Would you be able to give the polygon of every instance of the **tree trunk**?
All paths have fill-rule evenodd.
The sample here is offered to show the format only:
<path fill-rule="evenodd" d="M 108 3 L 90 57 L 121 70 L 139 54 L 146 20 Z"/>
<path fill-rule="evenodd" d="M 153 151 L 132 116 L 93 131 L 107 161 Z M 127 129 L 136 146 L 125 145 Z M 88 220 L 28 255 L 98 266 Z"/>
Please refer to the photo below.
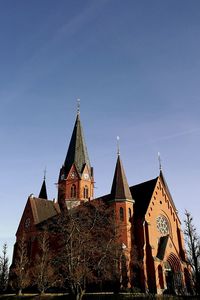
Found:
<path fill-rule="evenodd" d="M 17 293 L 18 296 L 22 295 L 22 289 L 19 289 Z"/>
<path fill-rule="evenodd" d="M 76 295 L 76 300 L 82 300 L 83 294 L 84 296 L 84 291 L 82 291 L 77 294 Z"/>
<path fill-rule="evenodd" d="M 45 290 L 44 289 L 40 291 L 40 295 L 44 295 L 45 294 Z"/>
<path fill-rule="evenodd" d="M 82 286 L 77 286 L 76 288 L 76 292 L 75 299 L 78 300 L 82 300 L 83 295 L 85 294 L 85 290 L 80 287 Z"/>

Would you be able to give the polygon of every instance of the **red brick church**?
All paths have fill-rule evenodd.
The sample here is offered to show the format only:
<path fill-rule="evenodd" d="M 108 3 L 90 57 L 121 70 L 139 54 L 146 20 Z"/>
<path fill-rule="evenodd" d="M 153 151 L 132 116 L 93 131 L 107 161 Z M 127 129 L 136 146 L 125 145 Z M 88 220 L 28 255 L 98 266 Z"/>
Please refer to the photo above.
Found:
<path fill-rule="evenodd" d="M 141 291 L 161 294 L 166 290 L 177 293 L 181 290 L 187 290 L 189 279 L 180 219 L 178 213 L 161 169 L 158 177 L 149 180 L 136 185 L 130 186 L 128 184 L 120 153 L 118 153 L 117 160 L 110 193 L 99 198 L 95 201 L 101 200 L 100 199 L 113 206 L 115 213 L 116 221 L 123 225 L 121 240 L 127 260 L 126 261 L 129 276 L 128 281 L 128 286 L 135 286 L 139 287 Z M 80 119 L 80 113 L 78 112 L 65 160 L 60 170 L 58 182 L 58 195 L 57 200 L 48 200 L 45 177 L 38 198 L 33 195 L 29 196 L 16 233 L 16 243 L 14 248 L 13 265 L 15 261 L 16 251 L 18 241 L 24 236 L 30 250 L 29 256 L 34 247 L 34 239 L 38 232 L 41 223 L 54 217 L 60 213 L 67 204 L 67 208 L 72 203 L 78 205 L 82 202 L 94 201 L 94 175 L 93 168 L 91 167 Z M 135 246 L 137 247 L 138 255 L 143 266 L 137 268 L 137 279 L 131 280 L 131 257 L 130 253 Z M 134 237 L 134 246 L 131 238 Z"/>

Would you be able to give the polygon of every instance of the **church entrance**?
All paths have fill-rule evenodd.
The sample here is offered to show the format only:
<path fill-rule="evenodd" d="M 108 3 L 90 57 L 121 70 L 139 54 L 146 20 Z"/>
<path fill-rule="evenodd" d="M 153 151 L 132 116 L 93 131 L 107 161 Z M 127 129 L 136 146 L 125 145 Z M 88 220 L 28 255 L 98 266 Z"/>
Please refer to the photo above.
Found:
<path fill-rule="evenodd" d="M 166 263 L 165 261 L 165 275 L 166 289 L 166 293 L 171 294 L 181 294 L 183 286 L 183 284 L 181 272 L 181 266 L 179 261 L 177 257 L 172 253 L 168 256 Z"/>
<path fill-rule="evenodd" d="M 165 273 L 166 290 L 166 293 L 169 294 L 173 294 L 175 293 L 174 282 L 174 276 L 173 271 L 171 267 L 171 266 L 167 260 L 164 265 Z"/>
<path fill-rule="evenodd" d="M 170 294 L 174 294 L 175 291 L 174 286 L 174 278 L 172 270 L 168 270 L 165 272 L 166 284 L 167 290 L 169 293 Z"/>

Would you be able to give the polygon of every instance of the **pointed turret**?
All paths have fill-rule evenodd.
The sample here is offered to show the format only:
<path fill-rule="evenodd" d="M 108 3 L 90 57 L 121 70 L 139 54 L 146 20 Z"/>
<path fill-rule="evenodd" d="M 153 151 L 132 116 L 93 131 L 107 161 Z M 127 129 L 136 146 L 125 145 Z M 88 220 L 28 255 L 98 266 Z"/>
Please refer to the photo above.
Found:
<path fill-rule="evenodd" d="M 133 200 L 126 177 L 125 173 L 119 153 L 118 156 L 115 171 L 112 185 L 111 192 L 111 197 L 112 199 L 121 200 Z"/>
<path fill-rule="evenodd" d="M 38 198 L 47 199 L 48 199 L 47 195 L 47 191 L 46 186 L 45 178 L 44 178 L 41 188 Z"/>
<path fill-rule="evenodd" d="M 118 155 L 115 170 L 111 191 L 110 199 L 110 203 L 112 206 L 115 212 L 116 223 L 118 227 L 117 231 L 118 230 L 120 238 L 120 242 L 122 246 L 123 252 L 126 258 L 126 266 L 130 265 L 131 258 L 132 236 L 131 230 L 132 226 L 133 219 L 134 203 L 127 180 L 123 166 L 120 156 L 119 145 L 118 146 Z M 130 280 L 130 274 L 128 271 L 126 275 L 126 280 Z"/>
<path fill-rule="evenodd" d="M 65 175 L 68 174 L 69 170 L 74 163 L 79 174 L 82 174 L 85 165 L 87 165 L 91 173 L 91 168 L 88 154 L 87 149 L 85 142 L 83 131 L 80 119 L 80 115 L 78 112 L 73 131 L 68 150 L 66 158 L 64 163 Z"/>

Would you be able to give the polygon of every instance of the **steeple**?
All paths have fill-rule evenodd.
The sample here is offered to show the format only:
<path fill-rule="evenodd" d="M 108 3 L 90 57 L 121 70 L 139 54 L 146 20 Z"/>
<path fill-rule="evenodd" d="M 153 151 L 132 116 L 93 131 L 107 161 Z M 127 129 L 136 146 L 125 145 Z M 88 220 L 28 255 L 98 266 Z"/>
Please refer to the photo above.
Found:
<path fill-rule="evenodd" d="M 119 153 L 118 154 L 117 161 L 114 176 L 111 191 L 111 198 L 117 200 L 133 200 L 126 177 L 124 169 L 122 163 Z"/>
<path fill-rule="evenodd" d="M 47 191 L 46 186 L 45 177 L 44 177 L 40 192 L 38 198 L 47 199 L 48 199 L 47 195 Z"/>
<path fill-rule="evenodd" d="M 61 208 L 64 208 L 70 204 L 70 207 L 72 207 L 72 203 L 79 201 L 87 201 L 93 199 L 94 187 L 93 168 L 91 167 L 86 145 L 84 137 L 83 130 L 80 119 L 80 104 L 78 99 L 77 115 L 75 123 L 72 134 L 67 153 L 64 163 L 60 171 L 59 179 L 58 184 L 58 202 Z"/>
<path fill-rule="evenodd" d="M 78 109 L 76 119 L 74 127 L 69 146 L 68 150 L 64 164 L 65 175 L 67 175 L 72 165 L 75 164 L 77 170 L 79 174 L 80 175 L 81 175 L 85 166 L 86 165 L 87 165 L 90 172 L 91 173 L 91 168 L 88 154 L 87 149 L 85 142 L 83 131 L 80 119 L 80 114 Z"/>

